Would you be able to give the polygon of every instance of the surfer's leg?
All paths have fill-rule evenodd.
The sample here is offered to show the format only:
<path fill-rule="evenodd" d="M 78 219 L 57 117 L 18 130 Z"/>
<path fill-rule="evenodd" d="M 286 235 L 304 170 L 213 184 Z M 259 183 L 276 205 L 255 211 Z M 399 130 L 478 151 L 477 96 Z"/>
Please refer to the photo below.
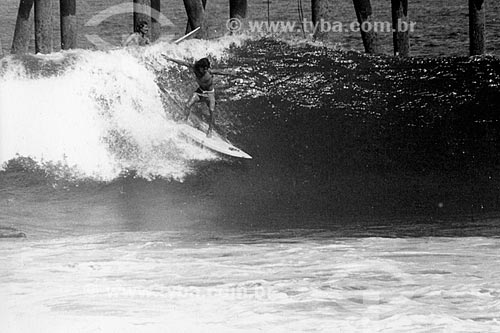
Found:
<path fill-rule="evenodd" d="M 211 136 L 214 125 L 215 119 L 215 96 L 213 93 L 209 93 L 211 94 L 208 94 L 208 100 L 207 104 L 209 108 L 209 127 L 208 131 L 207 136 Z"/>
<path fill-rule="evenodd" d="M 200 100 L 198 94 L 194 93 L 190 100 L 188 102 L 186 106 L 186 115 L 185 119 L 186 121 L 188 120 L 191 113 L 191 109 L 192 105 Z"/>

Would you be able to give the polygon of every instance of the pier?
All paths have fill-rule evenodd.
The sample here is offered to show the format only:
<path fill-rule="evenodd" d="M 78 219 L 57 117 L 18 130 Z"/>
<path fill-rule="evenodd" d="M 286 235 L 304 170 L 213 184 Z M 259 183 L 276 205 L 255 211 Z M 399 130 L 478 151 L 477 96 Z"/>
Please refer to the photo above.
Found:
<path fill-rule="evenodd" d="M 371 5 L 370 0 L 353 0 L 353 2 L 356 14 L 360 27 L 363 27 L 365 22 L 371 23 L 373 20 L 373 14 Z M 376 33 L 372 31 L 366 31 L 363 29 L 361 29 L 361 35 L 363 42 L 364 48 L 366 53 L 379 53 L 378 42 Z"/>
<path fill-rule="evenodd" d="M 34 33 L 34 53 L 51 53 L 54 49 L 53 41 L 54 25 L 58 23 L 60 27 L 61 42 L 60 49 L 65 50 L 78 48 L 77 40 L 78 28 L 78 0 L 20 0 L 11 51 L 12 54 L 20 54 L 28 52 L 32 38 Z M 407 29 L 410 24 L 409 0 L 391 0 L 391 12 L 393 55 L 400 57 L 406 57 L 411 55 L 411 29 Z M 381 52 L 380 39 L 377 32 L 364 27 L 373 26 L 377 14 L 373 9 L 371 0 L 352 0 L 353 10 L 360 28 L 360 37 L 365 52 L 371 54 L 377 54 Z M 485 0 L 468 0 L 469 56 L 484 55 L 486 46 L 485 32 L 486 20 Z M 137 32 L 138 23 L 145 21 L 150 26 L 149 37 L 152 42 L 159 40 L 161 33 L 160 17 L 162 0 L 131 0 L 133 15 L 133 31 Z M 194 38 L 208 39 L 210 35 L 207 25 L 207 12 L 206 8 L 210 0 L 182 0 L 186 15 L 186 34 L 198 28 L 197 32 L 193 34 Z M 311 0 L 310 5 L 312 23 L 317 26 L 322 20 L 333 19 L 334 11 L 336 5 L 334 0 Z M 229 12 L 229 19 L 237 19 L 244 23 L 249 13 L 247 0 L 228 0 Z M 311 37 L 317 41 L 328 42 L 329 35 L 320 29 L 316 29 Z M 303 18 L 302 5 L 302 0 L 298 0 L 299 16 Z M 54 17 L 54 11 L 59 11 L 59 23 Z M 270 0 L 266 0 L 269 15 L 269 7 L 273 5 Z"/>

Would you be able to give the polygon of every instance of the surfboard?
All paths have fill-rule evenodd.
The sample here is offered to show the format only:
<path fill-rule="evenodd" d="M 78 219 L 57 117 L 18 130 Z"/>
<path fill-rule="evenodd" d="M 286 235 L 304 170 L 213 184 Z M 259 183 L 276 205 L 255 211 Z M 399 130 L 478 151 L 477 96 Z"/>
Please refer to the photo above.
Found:
<path fill-rule="evenodd" d="M 178 44 L 182 41 L 196 33 L 200 28 L 201 27 L 197 27 L 197 28 L 193 30 L 187 34 L 178 39 L 172 42 L 175 44 Z"/>
<path fill-rule="evenodd" d="M 238 158 L 248 159 L 252 159 L 251 156 L 240 149 L 236 147 L 230 142 L 213 130 L 211 137 L 207 137 L 206 133 L 193 127 L 188 124 L 180 124 L 179 127 L 180 131 L 184 136 L 205 147 L 222 154 Z"/>

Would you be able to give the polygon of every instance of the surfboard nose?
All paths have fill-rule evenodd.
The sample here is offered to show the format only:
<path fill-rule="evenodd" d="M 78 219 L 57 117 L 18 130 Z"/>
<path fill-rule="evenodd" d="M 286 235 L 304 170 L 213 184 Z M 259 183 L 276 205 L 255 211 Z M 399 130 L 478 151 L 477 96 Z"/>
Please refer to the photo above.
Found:
<path fill-rule="evenodd" d="M 190 139 L 200 145 L 222 154 L 238 158 L 248 159 L 252 159 L 251 156 L 240 149 L 236 147 L 230 142 L 226 140 L 216 132 L 213 132 L 212 136 L 208 137 L 205 133 L 197 129 L 186 124 L 180 124 L 180 132 L 186 137 Z"/>

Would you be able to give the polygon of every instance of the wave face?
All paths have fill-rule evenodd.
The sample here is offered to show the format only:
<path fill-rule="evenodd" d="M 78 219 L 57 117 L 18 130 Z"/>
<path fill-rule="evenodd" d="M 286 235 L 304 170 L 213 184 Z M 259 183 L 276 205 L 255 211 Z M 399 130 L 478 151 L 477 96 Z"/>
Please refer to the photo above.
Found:
<path fill-rule="evenodd" d="M 188 52 L 189 46 L 173 47 L 165 45 L 149 49 L 144 53 L 122 50 L 99 52 L 81 50 L 45 56 L 27 56 L 19 58 L 7 58 L 2 61 L 1 90 L 1 164 L 18 155 L 32 158 L 43 165 L 60 163 L 73 169 L 75 177 L 90 177 L 97 180 L 113 180 L 125 169 L 134 170 L 140 176 L 145 178 L 159 176 L 167 178 L 181 179 L 189 170 L 188 161 L 195 160 L 216 159 L 215 155 L 188 144 L 180 138 L 173 117 L 178 106 L 163 103 L 157 75 L 162 75 L 164 79 L 171 76 L 164 68 L 173 65 L 159 62 L 160 52 L 170 53 L 180 58 L 191 58 L 206 52 L 206 45 L 198 43 Z M 217 59 L 223 57 L 224 42 L 210 45 L 213 57 Z M 176 92 L 169 91 L 170 96 Z"/>
<path fill-rule="evenodd" d="M 47 173 L 64 170 L 59 176 L 71 181 L 90 180 L 88 187 L 68 188 L 86 197 L 100 193 L 102 206 L 122 207 L 123 194 L 134 209 L 120 213 L 135 221 L 146 219 L 164 223 L 166 217 L 187 216 L 190 220 L 242 225 L 327 225 L 340 216 L 421 215 L 466 214 L 498 210 L 499 152 L 500 61 L 496 57 L 431 59 L 423 58 L 399 59 L 334 50 L 308 44 L 282 42 L 272 39 L 248 40 L 227 37 L 214 41 L 190 41 L 177 46 L 160 44 L 137 51 L 123 49 L 104 52 L 79 50 L 51 55 L 3 59 L 1 65 L 1 83 L 0 154 L 4 165 L 3 182 L 20 186 L 7 176 L 15 158 L 28 157 Z M 217 118 L 218 130 L 254 157 L 252 161 L 240 161 L 222 157 L 187 141 L 178 134 L 177 123 L 184 102 L 196 86 L 187 70 L 162 60 L 161 53 L 189 61 L 208 55 L 216 67 L 232 67 L 240 74 L 237 78 L 222 77 L 217 79 L 218 107 Z"/>

